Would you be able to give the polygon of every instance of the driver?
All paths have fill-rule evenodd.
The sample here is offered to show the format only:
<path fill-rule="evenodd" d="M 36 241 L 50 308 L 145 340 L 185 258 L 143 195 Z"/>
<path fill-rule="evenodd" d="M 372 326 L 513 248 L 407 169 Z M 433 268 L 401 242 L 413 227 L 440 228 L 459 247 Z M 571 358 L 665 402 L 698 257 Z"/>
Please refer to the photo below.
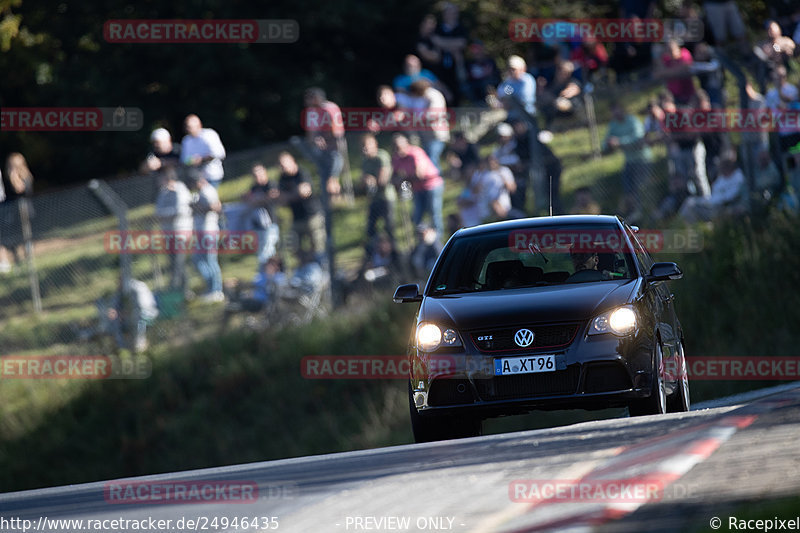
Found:
<path fill-rule="evenodd" d="M 596 252 L 575 252 L 571 251 L 570 256 L 576 273 L 585 270 L 597 270 L 599 262 L 599 254 Z"/>
<path fill-rule="evenodd" d="M 578 252 L 571 250 L 570 255 L 575 271 L 566 281 L 594 281 L 607 280 L 612 278 L 612 274 L 608 270 L 598 271 L 598 265 L 600 261 L 598 252 Z"/>

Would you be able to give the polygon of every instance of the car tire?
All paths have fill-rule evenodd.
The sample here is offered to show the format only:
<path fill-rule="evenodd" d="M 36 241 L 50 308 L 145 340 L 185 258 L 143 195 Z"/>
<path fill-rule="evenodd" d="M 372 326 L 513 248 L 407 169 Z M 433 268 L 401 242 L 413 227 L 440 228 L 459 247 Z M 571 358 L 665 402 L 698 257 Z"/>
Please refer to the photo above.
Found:
<path fill-rule="evenodd" d="M 676 355 L 678 366 L 679 376 L 677 388 L 675 392 L 671 395 L 667 402 L 668 412 L 688 412 L 690 409 L 690 399 L 688 374 L 683 341 L 678 342 L 678 350 Z"/>
<path fill-rule="evenodd" d="M 664 372 L 662 347 L 659 340 L 655 338 L 653 359 L 652 363 L 653 367 L 653 378 L 651 381 L 651 388 L 650 395 L 646 398 L 635 400 L 629 404 L 629 412 L 630 416 L 641 416 L 659 414 L 663 414 L 667 412 L 666 384 L 664 380 Z"/>
<path fill-rule="evenodd" d="M 456 416 L 450 415 L 423 416 L 419 414 L 413 400 L 413 393 L 409 383 L 409 405 L 412 430 L 416 444 L 417 443 L 473 437 L 482 435 L 482 419 L 474 416 L 460 415 Z"/>

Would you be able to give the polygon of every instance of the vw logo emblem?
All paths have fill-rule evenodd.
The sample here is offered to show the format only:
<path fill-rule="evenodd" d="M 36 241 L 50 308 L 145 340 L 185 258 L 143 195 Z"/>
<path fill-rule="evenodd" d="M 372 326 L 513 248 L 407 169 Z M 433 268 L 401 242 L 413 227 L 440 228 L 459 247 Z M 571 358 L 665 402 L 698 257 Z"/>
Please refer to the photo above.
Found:
<path fill-rule="evenodd" d="M 514 340 L 517 345 L 521 347 L 527 347 L 531 345 L 534 339 L 534 334 L 531 330 L 527 329 L 521 329 L 516 332 L 514 336 Z"/>

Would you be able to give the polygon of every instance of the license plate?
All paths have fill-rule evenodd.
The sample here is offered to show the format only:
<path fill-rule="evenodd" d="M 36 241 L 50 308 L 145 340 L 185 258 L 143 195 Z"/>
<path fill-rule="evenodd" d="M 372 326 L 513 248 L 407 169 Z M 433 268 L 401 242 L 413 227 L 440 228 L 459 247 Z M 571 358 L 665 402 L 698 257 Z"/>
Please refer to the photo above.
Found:
<path fill-rule="evenodd" d="M 494 360 L 494 375 L 499 376 L 556 371 L 556 366 L 555 355 L 539 355 L 533 356 L 498 358 Z"/>

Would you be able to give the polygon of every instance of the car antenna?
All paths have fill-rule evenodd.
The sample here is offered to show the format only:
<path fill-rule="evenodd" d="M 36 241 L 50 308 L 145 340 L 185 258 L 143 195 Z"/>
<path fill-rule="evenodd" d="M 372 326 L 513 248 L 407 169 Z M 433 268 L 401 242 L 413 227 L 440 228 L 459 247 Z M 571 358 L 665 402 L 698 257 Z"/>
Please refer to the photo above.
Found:
<path fill-rule="evenodd" d="M 553 214 L 553 208 L 552 187 L 552 175 L 549 175 L 549 214 L 552 218 Z"/>

